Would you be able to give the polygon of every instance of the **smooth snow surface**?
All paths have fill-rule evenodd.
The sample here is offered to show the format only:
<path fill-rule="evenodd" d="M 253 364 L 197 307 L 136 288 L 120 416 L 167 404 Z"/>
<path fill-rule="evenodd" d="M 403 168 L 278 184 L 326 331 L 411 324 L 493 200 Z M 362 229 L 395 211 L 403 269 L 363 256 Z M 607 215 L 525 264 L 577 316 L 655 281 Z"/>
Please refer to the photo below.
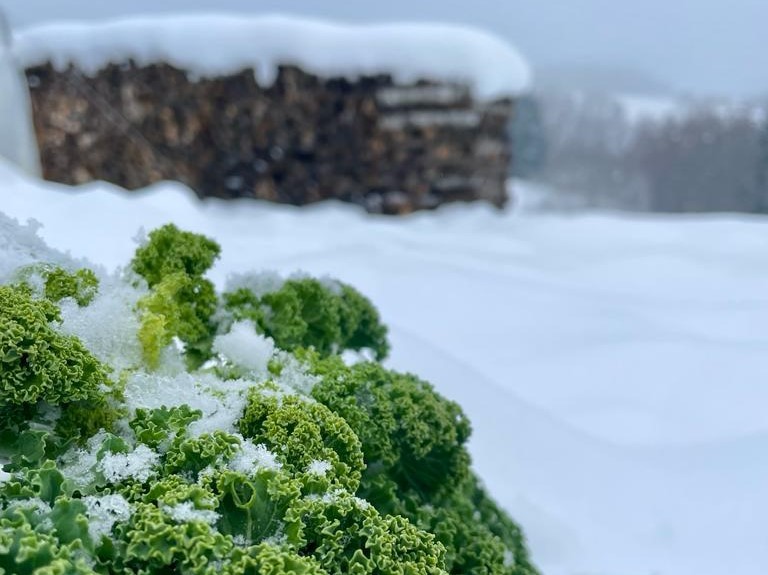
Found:
<path fill-rule="evenodd" d="M 38 149 L 33 127 L 31 106 L 26 81 L 13 52 L 12 36 L 0 11 L 0 156 L 14 163 L 31 175 L 39 176 L 41 172 Z"/>
<path fill-rule="evenodd" d="M 375 302 L 392 331 L 392 367 L 417 373 L 464 407 L 475 427 L 470 446 L 475 465 L 491 491 L 525 527 L 536 560 L 546 575 L 759 575 L 768 574 L 768 418 L 768 218 L 739 216 L 679 217 L 632 217 L 607 214 L 560 216 L 500 214 L 482 205 L 458 206 L 399 219 L 368 216 L 349 206 L 329 204 L 300 209 L 249 201 L 198 203 L 190 191 L 174 183 L 129 195 L 103 183 L 74 188 L 30 180 L 0 164 L 0 209 L 21 220 L 32 217 L 45 224 L 40 233 L 50 245 L 109 267 L 125 264 L 133 253 L 135 232 L 169 222 L 216 237 L 224 251 L 211 277 L 221 286 L 230 273 L 273 269 L 285 275 L 300 269 L 318 276 L 329 274 L 355 285 Z"/>
<path fill-rule="evenodd" d="M 517 50 L 496 36 L 480 30 L 459 25 L 435 24 L 346 25 L 284 16 L 229 16 L 203 15 L 138 17 L 97 23 L 69 22 L 45 24 L 16 33 L 16 52 L 26 67 L 51 61 L 59 70 L 74 62 L 84 73 L 94 73 L 110 62 L 121 63 L 131 58 L 140 65 L 165 62 L 201 76 L 213 76 L 236 72 L 253 66 L 261 83 L 271 84 L 279 64 L 296 64 L 321 76 L 354 76 L 390 72 L 398 81 L 407 82 L 430 78 L 470 83 L 479 99 L 515 95 L 529 87 L 531 76 L 529 66 Z"/>

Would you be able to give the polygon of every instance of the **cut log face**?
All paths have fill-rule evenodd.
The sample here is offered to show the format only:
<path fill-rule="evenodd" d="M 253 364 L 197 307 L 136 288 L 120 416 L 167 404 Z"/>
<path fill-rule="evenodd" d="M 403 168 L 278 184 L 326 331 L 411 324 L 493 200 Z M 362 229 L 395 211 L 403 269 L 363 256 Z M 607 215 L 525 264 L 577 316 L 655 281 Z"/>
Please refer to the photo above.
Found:
<path fill-rule="evenodd" d="M 201 197 L 237 198 L 249 197 L 300 205 L 331 198 L 359 204 L 370 211 L 397 214 L 436 207 L 446 202 L 484 200 L 503 207 L 507 199 L 505 184 L 511 160 L 507 126 L 514 105 L 510 99 L 478 104 L 464 85 L 423 80 L 411 85 L 396 85 L 388 74 L 355 78 L 321 78 L 293 66 L 280 67 L 274 84 L 260 87 L 252 69 L 213 78 L 196 78 L 167 64 L 139 66 L 129 62 L 111 64 L 90 77 L 71 67 L 57 72 L 49 63 L 26 70 L 32 101 L 44 178 L 72 185 L 100 179 L 134 190 L 162 179 L 178 180 L 190 186 Z"/>

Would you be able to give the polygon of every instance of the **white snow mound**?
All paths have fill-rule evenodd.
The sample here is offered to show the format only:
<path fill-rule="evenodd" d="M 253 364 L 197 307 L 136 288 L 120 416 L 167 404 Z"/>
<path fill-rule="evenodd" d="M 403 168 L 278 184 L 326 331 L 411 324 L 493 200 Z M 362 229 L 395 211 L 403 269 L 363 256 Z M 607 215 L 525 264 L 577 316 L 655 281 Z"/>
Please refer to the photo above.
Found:
<path fill-rule="evenodd" d="M 166 62 L 200 76 L 218 76 L 253 67 L 260 82 L 270 85 L 280 64 L 294 64 L 321 76 L 355 76 L 389 72 L 401 83 L 430 78 L 470 84 L 477 98 L 488 99 L 516 94 L 527 89 L 531 78 L 530 68 L 518 51 L 503 40 L 484 31 L 464 26 L 444 24 L 425 24 L 349 25 L 277 15 L 257 16 L 198 15 L 144 16 L 100 22 L 66 22 L 45 24 L 17 32 L 15 40 L 16 55 L 26 68 L 50 61 L 58 70 L 74 64 L 85 73 L 94 73 L 109 63 L 120 63 L 132 58 L 139 65 Z"/>

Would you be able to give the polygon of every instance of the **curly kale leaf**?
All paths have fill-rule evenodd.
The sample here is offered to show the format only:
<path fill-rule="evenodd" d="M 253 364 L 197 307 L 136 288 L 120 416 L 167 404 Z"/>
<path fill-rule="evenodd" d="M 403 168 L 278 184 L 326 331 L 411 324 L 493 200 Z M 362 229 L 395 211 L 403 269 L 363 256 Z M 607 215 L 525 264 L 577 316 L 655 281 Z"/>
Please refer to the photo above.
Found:
<path fill-rule="evenodd" d="M 286 536 L 295 540 L 296 524 L 291 526 L 286 523 L 286 516 L 301 494 L 301 484 L 283 471 L 268 469 L 260 469 L 248 475 L 239 472 L 225 471 L 217 475 L 212 483 L 212 488 L 218 497 L 220 518 L 217 524 L 219 531 L 230 535 L 248 543 L 258 543 L 265 539 Z"/>
<path fill-rule="evenodd" d="M 401 516 L 382 516 L 368 503 L 340 490 L 321 498 L 304 498 L 289 511 L 288 519 L 300 523 L 298 537 L 301 554 L 314 557 L 330 574 L 383 575 L 409 575 L 418 573 L 428 575 L 444 575 L 444 550 L 441 544 L 435 541 L 434 536 L 419 529 Z"/>
<path fill-rule="evenodd" d="M 177 272 L 167 276 L 154 285 L 150 293 L 139 301 L 139 308 L 142 312 L 141 325 L 138 336 L 142 346 L 145 360 L 150 367 L 156 367 L 159 363 L 161 351 L 176 337 L 185 343 L 188 358 L 195 364 L 199 364 L 210 356 L 210 347 L 215 331 L 215 327 L 211 319 L 216 309 L 217 301 L 213 284 L 204 278 L 193 277 Z"/>
<path fill-rule="evenodd" d="M 169 443 L 175 439 L 185 437 L 188 425 L 202 417 L 202 411 L 191 409 L 188 405 L 184 404 L 180 406 L 164 407 L 152 409 L 137 408 L 134 418 L 129 423 L 138 441 L 154 449 L 158 448 L 162 444 Z"/>
<path fill-rule="evenodd" d="M 89 438 L 95 435 L 99 430 L 114 431 L 119 419 L 125 412 L 124 408 L 115 405 L 113 398 L 109 394 L 98 397 L 79 401 L 66 403 L 61 406 L 61 414 L 56 422 L 55 429 L 56 434 L 59 438 L 66 439 L 64 445 L 74 442 L 82 444 Z"/>
<path fill-rule="evenodd" d="M 429 384 L 411 375 L 390 371 L 375 363 L 362 363 L 349 367 L 337 358 L 322 359 L 306 351 L 303 356 L 308 359 L 321 380 L 312 390 L 312 396 L 345 419 L 360 438 L 367 466 L 358 493 L 373 504 L 380 512 L 406 517 L 423 530 L 435 534 L 446 549 L 446 570 L 452 573 L 467 573 L 489 575 L 529 575 L 537 573 L 530 560 L 525 541 L 518 527 L 482 490 L 470 469 L 465 444 L 470 434 L 470 425 L 458 405 L 439 396 Z"/>
<path fill-rule="evenodd" d="M 211 433 L 205 433 L 198 437 L 185 439 L 181 438 L 174 441 L 165 456 L 164 472 L 196 475 L 204 469 L 217 463 L 230 458 L 237 452 L 241 444 L 238 438 L 222 431 L 218 430 Z"/>
<path fill-rule="evenodd" d="M 340 305 L 341 309 L 340 314 L 342 338 L 342 349 L 360 350 L 369 349 L 373 351 L 377 360 L 381 361 L 388 356 L 390 346 L 387 337 L 387 328 L 381 321 L 378 312 L 369 299 L 351 286 L 341 283 Z"/>
<path fill-rule="evenodd" d="M 481 485 L 479 479 L 473 474 L 460 491 L 471 504 L 472 515 L 476 522 L 486 527 L 490 532 L 501 540 L 505 547 L 505 554 L 504 561 L 508 575 L 537 575 L 538 571 L 531 559 L 524 534 L 520 526 L 492 499 Z"/>
<path fill-rule="evenodd" d="M 338 357 L 314 361 L 313 371 L 323 379 L 312 389 L 312 396 L 344 419 L 360 439 L 368 468 L 364 477 L 364 484 L 378 473 L 384 473 L 396 483 L 399 489 L 406 491 L 412 489 L 428 495 L 461 481 L 468 473 L 470 460 L 464 446 L 470 434 L 470 424 L 458 405 L 439 396 L 429 384 L 411 375 L 390 371 L 375 363 L 362 363 L 348 367 Z"/>
<path fill-rule="evenodd" d="M 323 405 L 297 396 L 279 396 L 266 394 L 262 389 L 254 388 L 249 392 L 247 405 L 238 426 L 243 436 L 253 439 L 254 443 L 261 443 L 278 456 L 283 465 L 291 472 L 304 475 L 308 483 L 340 486 L 353 492 L 357 489 L 363 467 L 363 455 L 358 437 L 343 419 Z"/>
<path fill-rule="evenodd" d="M 211 363 L 210 376 L 221 380 L 205 391 L 244 409 L 234 426 L 243 436 L 200 422 L 206 433 L 191 433 L 189 426 L 204 415 L 186 405 L 135 410 L 132 419 L 119 386 L 107 380 L 107 371 L 78 340 L 55 330 L 61 314 L 55 302 L 68 297 L 85 306 L 99 287 L 91 271 L 68 272 L 50 267 L 35 268 L 27 283 L 0 287 L 0 517 L 0 575 L 158 575 L 168 573 L 198 575 L 537 575 L 519 527 L 489 498 L 470 469 L 466 445 L 471 428 L 460 408 L 417 377 L 390 371 L 373 362 L 347 367 L 337 354 L 344 350 L 372 350 L 379 360 L 387 355 L 386 330 L 370 301 L 348 285 L 325 280 L 291 279 L 266 294 L 242 289 L 226 294 L 221 312 L 212 283 L 203 277 L 220 253 L 215 241 L 168 226 L 152 232 L 131 263 L 134 271 L 146 279 L 150 290 L 137 306 L 142 319 L 138 333 L 148 367 L 158 366 L 168 344 L 183 342 L 190 370 L 211 356 L 213 335 L 227 332 L 231 320 L 248 320 L 281 348 L 259 374 L 259 383 L 224 382 L 241 376 L 224 361 Z M 307 396 L 284 393 L 296 379 Z M 240 349 L 247 353 L 248 337 L 242 337 Z"/>
<path fill-rule="evenodd" d="M 220 571 L 220 575 L 328 575 L 326 571 L 320 567 L 319 563 L 311 557 L 303 557 L 291 550 L 268 543 L 262 543 L 257 545 L 240 549 L 235 549 L 229 562 L 225 563 Z"/>
<path fill-rule="evenodd" d="M 483 490 L 474 474 L 470 474 L 465 480 L 428 497 L 413 490 L 403 491 L 386 475 L 380 473 L 363 479 L 361 493 L 382 513 L 405 517 L 422 530 L 433 533 L 446 550 L 445 563 L 447 572 L 459 574 L 510 575 L 538 575 L 537 571 L 531 560 L 525 539 L 520 528 Z"/>
<path fill-rule="evenodd" d="M 465 573 L 489 575 L 538 575 L 538 571 L 532 563 L 525 539 L 520 528 L 483 490 L 473 473 L 452 491 L 443 493 L 427 502 L 416 493 L 400 494 L 400 499 L 389 501 L 388 508 L 409 519 L 420 528 L 435 534 L 437 540 L 446 547 L 446 569 L 452 573 Z"/>
<path fill-rule="evenodd" d="M 59 309 L 50 301 L 34 299 L 29 290 L 21 286 L 2 285 L 0 289 L 0 405 L 32 404 L 41 401 L 54 405 L 75 401 L 91 399 L 100 396 L 99 387 L 107 381 L 107 369 L 85 348 L 80 340 L 73 336 L 66 336 L 54 330 L 50 323 L 60 320 Z"/>
<path fill-rule="evenodd" d="M 198 366 L 210 357 L 210 347 L 216 328 L 211 318 L 217 307 L 217 298 L 213 284 L 202 276 L 219 256 L 220 248 L 217 243 L 204 236 L 180 230 L 171 223 L 150 232 L 147 243 L 137 249 L 132 265 L 134 271 L 146 279 L 151 291 L 139 304 L 142 315 L 142 323 L 139 334 L 146 363 L 153 368 L 158 366 L 161 350 L 177 337 L 186 344 L 187 357 L 192 366 Z"/>
<path fill-rule="evenodd" d="M 46 298 L 54 302 L 58 302 L 67 297 L 73 298 L 80 307 L 84 307 L 91 303 L 98 292 L 99 282 L 94 272 L 86 268 L 79 269 L 73 273 L 68 272 L 62 268 L 57 267 L 43 274 L 45 279 L 44 293 Z"/>
<path fill-rule="evenodd" d="M 341 333 L 338 301 L 331 292 L 318 281 L 312 279 L 288 280 L 279 291 L 265 294 L 261 301 L 267 308 L 264 320 L 264 327 L 267 334 L 274 339 L 278 346 L 290 350 L 302 347 L 315 347 L 323 356 L 332 353 L 341 341 Z"/>
<path fill-rule="evenodd" d="M 21 284 L 29 287 L 34 293 L 55 303 L 59 303 L 63 298 L 72 298 L 81 308 L 90 304 L 98 293 L 99 281 L 96 275 L 91 269 L 83 268 L 71 272 L 59 266 L 47 263 L 37 263 L 20 268 L 15 272 L 15 276 Z"/>
<path fill-rule="evenodd" d="M 186 521 L 165 509 L 149 503 L 137 503 L 128 522 L 116 526 L 116 547 L 113 557 L 112 573 L 139 575 L 167 573 L 176 573 L 192 575 L 204 575 L 210 572 L 210 565 L 225 560 L 232 551 L 233 545 L 231 538 L 219 533 L 209 524 L 202 520 L 194 520 Z"/>
<path fill-rule="evenodd" d="M 145 279 L 151 288 L 170 275 L 180 273 L 192 278 L 201 278 L 220 255 L 220 246 L 214 241 L 202 235 L 180 230 L 174 224 L 167 224 L 148 233 L 148 242 L 137 249 L 132 264 L 133 270 Z"/>
<path fill-rule="evenodd" d="M 98 575 L 90 566 L 78 548 L 79 539 L 68 544 L 63 543 L 54 534 L 46 532 L 29 520 L 28 515 L 18 508 L 0 513 L 0 575 Z"/>
<path fill-rule="evenodd" d="M 355 350 L 372 349 L 378 359 L 386 357 L 389 347 L 386 337 L 387 329 L 380 321 L 378 313 L 369 300 L 352 287 L 341 283 L 328 284 L 311 278 L 287 280 L 279 290 L 258 296 L 244 287 L 224 294 L 225 308 L 231 312 L 235 320 L 251 320 L 265 335 L 272 337 L 278 347 L 287 350 L 312 347 L 324 357 L 347 349 Z"/>

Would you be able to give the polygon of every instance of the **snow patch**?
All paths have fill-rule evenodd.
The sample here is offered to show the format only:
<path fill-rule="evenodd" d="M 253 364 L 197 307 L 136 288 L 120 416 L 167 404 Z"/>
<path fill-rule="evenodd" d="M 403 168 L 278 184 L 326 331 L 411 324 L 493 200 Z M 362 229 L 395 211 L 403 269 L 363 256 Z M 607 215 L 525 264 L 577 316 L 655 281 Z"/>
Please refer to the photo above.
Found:
<path fill-rule="evenodd" d="M 155 474 L 155 468 L 159 461 L 160 455 L 145 445 L 140 444 L 131 453 L 106 453 L 98 463 L 97 467 L 108 481 L 115 483 L 131 478 L 143 483 Z"/>
<path fill-rule="evenodd" d="M 306 471 L 308 474 L 315 475 L 321 477 L 325 477 L 328 471 L 332 470 L 332 466 L 330 462 L 323 460 L 313 460 L 308 466 Z"/>
<path fill-rule="evenodd" d="M 186 372 L 174 374 L 162 374 L 142 372 L 135 372 L 127 379 L 125 391 L 126 404 L 132 412 L 139 408 L 155 408 L 187 405 L 192 409 L 199 410 L 204 414 L 201 419 L 190 424 L 188 431 L 190 437 L 195 437 L 218 430 L 232 433 L 236 432 L 235 422 L 240 418 L 245 407 L 247 391 L 254 385 L 253 381 L 239 379 L 224 381 L 209 373 L 201 373 L 193 374 Z"/>
<path fill-rule="evenodd" d="M 268 364 L 275 351 L 275 347 L 273 339 L 257 333 L 255 325 L 250 321 L 241 321 L 233 324 L 227 334 L 217 336 L 213 343 L 213 350 L 235 364 L 251 371 L 256 379 L 266 377 L 268 373 Z"/>
<path fill-rule="evenodd" d="M 42 224 L 36 220 L 31 218 L 24 224 L 0 212 L 0 283 L 9 283 L 16 279 L 16 275 L 20 268 L 42 262 L 59 265 L 67 269 L 75 267 L 74 260 L 60 251 L 48 247 L 38 234 Z"/>
<path fill-rule="evenodd" d="M 61 331 L 78 337 L 97 359 L 110 365 L 118 372 L 141 365 L 142 361 L 142 350 L 137 334 L 140 327 L 139 317 L 134 311 L 140 298 L 147 294 L 147 290 L 134 287 L 116 274 L 101 278 L 98 293 L 92 302 L 84 307 L 79 307 L 74 300 L 67 298 L 60 303 L 62 318 Z"/>
<path fill-rule="evenodd" d="M 274 81 L 278 65 L 294 64 L 323 77 L 375 75 L 389 72 L 400 83 L 410 83 L 420 79 L 437 79 L 469 84 L 479 98 L 490 99 L 518 94 L 529 87 L 531 76 L 529 66 L 517 50 L 499 37 L 472 27 L 447 24 L 427 24 L 348 25 L 278 15 L 256 17 L 209 14 L 139 17 L 95 23 L 67 22 L 46 24 L 18 32 L 15 39 L 17 56 L 26 68 L 50 61 L 58 70 L 74 64 L 86 74 L 92 74 L 109 64 L 132 60 L 141 66 L 163 61 L 200 76 L 220 76 L 253 67 L 260 82 L 266 86 Z M 216 48 L 200 50 L 200 45 Z"/>
<path fill-rule="evenodd" d="M 87 515 L 89 522 L 88 528 L 91 537 L 94 542 L 98 543 L 103 536 L 108 538 L 115 523 L 128 521 L 132 513 L 132 506 L 120 493 L 100 496 L 87 496 L 82 500 L 87 509 Z"/>
<path fill-rule="evenodd" d="M 225 286 L 225 291 L 229 292 L 233 292 L 239 289 L 246 289 L 252 292 L 257 298 L 261 298 L 263 295 L 277 291 L 281 288 L 285 281 L 283 277 L 278 273 L 274 271 L 251 271 L 243 273 L 232 273 L 227 279 Z"/>
<path fill-rule="evenodd" d="M 279 351 L 274 355 L 282 367 L 279 376 L 275 378 L 275 382 L 280 388 L 292 390 L 308 397 L 304 399 L 308 399 L 313 387 L 320 381 L 320 377 L 309 373 L 306 365 L 301 362 L 293 355 L 287 352 Z"/>
<path fill-rule="evenodd" d="M 282 465 L 273 453 L 269 451 L 265 445 L 261 444 L 255 445 L 251 440 L 247 439 L 242 441 L 240 450 L 231 460 L 228 466 L 231 470 L 249 475 L 260 469 L 275 470 L 281 469 Z"/>
<path fill-rule="evenodd" d="M 187 501 L 172 506 L 162 505 L 161 510 L 178 523 L 198 521 L 213 525 L 217 522 L 221 515 L 216 512 L 211 510 L 202 510 L 196 509 L 193 502 Z"/>
<path fill-rule="evenodd" d="M 30 509 L 41 515 L 47 515 L 51 513 L 52 509 L 51 505 L 44 501 L 38 497 L 28 497 L 30 498 L 18 499 L 10 499 L 7 503 L 7 509 L 21 508 L 24 509 Z"/>

